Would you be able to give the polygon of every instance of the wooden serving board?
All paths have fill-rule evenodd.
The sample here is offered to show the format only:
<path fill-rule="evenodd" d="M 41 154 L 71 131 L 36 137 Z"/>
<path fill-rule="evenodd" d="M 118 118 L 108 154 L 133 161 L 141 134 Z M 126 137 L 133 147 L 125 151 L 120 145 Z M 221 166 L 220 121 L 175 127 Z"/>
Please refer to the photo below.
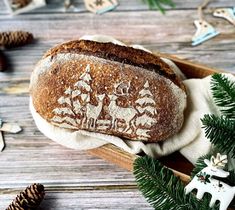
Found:
<path fill-rule="evenodd" d="M 128 153 L 112 144 L 108 144 L 101 147 L 87 151 L 93 155 L 104 159 L 117 165 L 130 171 L 134 170 L 133 169 L 133 164 L 134 160 L 139 156 L 137 155 Z M 159 53 L 154 53 L 164 58 L 167 58 L 173 61 L 181 70 L 187 78 L 202 78 L 209 75 L 224 71 L 214 69 L 203 65 L 186 60 L 180 59 L 172 55 Z M 172 169 L 176 176 L 178 176 L 183 182 L 187 183 L 190 179 L 189 175 L 192 169 L 193 169 L 193 165 L 181 155 L 177 152 L 173 154 L 159 159 L 163 164 Z"/>

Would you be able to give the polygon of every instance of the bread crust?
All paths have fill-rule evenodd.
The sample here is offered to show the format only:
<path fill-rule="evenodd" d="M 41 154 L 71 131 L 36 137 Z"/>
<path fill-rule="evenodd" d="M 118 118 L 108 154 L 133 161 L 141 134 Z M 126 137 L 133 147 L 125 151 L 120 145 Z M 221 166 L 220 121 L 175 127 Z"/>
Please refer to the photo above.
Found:
<path fill-rule="evenodd" d="M 123 138 L 153 142 L 163 140 L 178 132 L 183 123 L 183 113 L 186 103 L 186 96 L 183 84 L 166 63 L 165 63 L 158 57 L 144 51 L 117 45 L 110 43 L 101 43 L 81 40 L 83 41 L 72 41 L 58 46 L 48 51 L 36 67 L 32 75 L 30 91 L 35 109 L 41 116 L 49 122 L 57 126 L 69 129 L 78 130 L 79 129 L 119 136 Z"/>
<path fill-rule="evenodd" d="M 75 53 L 94 56 L 102 58 L 109 60 L 131 65 L 143 68 L 150 71 L 154 71 L 159 74 L 169 79 L 182 89 L 185 90 L 184 86 L 173 70 L 158 56 L 148 52 L 130 47 L 118 45 L 111 43 L 101 43 L 93 41 L 85 40 L 74 40 L 57 46 L 49 50 L 44 56 L 44 58 L 49 56 L 53 57 L 55 55 L 59 53 Z"/>

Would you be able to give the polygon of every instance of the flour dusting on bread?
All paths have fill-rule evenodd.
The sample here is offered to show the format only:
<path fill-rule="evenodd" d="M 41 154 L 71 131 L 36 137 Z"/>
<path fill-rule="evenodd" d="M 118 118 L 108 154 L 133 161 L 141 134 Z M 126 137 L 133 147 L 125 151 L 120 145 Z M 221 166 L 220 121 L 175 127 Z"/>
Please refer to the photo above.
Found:
<path fill-rule="evenodd" d="M 133 65 L 131 62 L 121 62 L 117 59 L 111 59 L 109 55 L 107 59 L 102 56 L 93 55 L 78 51 L 75 49 L 70 52 L 61 52 L 48 54 L 40 61 L 35 69 L 31 79 L 31 93 L 34 107 L 39 114 L 49 122 L 62 128 L 77 130 L 84 130 L 119 136 L 133 140 L 156 141 L 163 140 L 174 134 L 181 128 L 183 121 L 183 113 L 186 106 L 186 95 L 182 85 L 177 78 L 174 81 L 163 75 L 145 68 L 146 64 Z M 168 69 L 166 75 L 175 74 Z"/>

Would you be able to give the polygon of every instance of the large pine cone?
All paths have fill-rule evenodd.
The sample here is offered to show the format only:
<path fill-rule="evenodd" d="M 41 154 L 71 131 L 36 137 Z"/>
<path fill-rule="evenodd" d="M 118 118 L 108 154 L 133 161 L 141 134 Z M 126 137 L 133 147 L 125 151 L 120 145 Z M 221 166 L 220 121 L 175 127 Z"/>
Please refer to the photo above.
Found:
<path fill-rule="evenodd" d="M 44 186 L 40 184 L 33 184 L 25 189 L 24 191 L 20 193 L 12 203 L 6 210 L 33 210 L 37 209 L 44 198 L 45 193 L 44 188 Z"/>
<path fill-rule="evenodd" d="M 7 48 L 19 46 L 21 46 L 29 43 L 32 42 L 33 38 L 33 35 L 31 33 L 22 31 L 15 31 L 11 32 L 4 32 L 0 33 L 0 46 L 3 46 Z"/>

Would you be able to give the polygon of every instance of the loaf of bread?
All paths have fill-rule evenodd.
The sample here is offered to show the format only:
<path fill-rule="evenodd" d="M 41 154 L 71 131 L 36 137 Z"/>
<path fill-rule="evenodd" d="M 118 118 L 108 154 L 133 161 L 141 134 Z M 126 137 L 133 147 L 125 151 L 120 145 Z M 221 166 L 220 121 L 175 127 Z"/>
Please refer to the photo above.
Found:
<path fill-rule="evenodd" d="M 184 113 L 183 113 L 186 106 L 186 94 L 185 89 L 181 81 L 167 64 L 159 57 L 145 51 L 124 46 L 108 43 L 100 43 L 92 41 L 82 40 L 62 44 L 49 50 L 39 62 L 36 66 L 32 74 L 30 88 L 30 92 L 34 108 L 41 117 L 50 123 L 56 126 L 67 129 L 76 130 L 82 130 L 113 135 L 132 140 L 140 140 L 150 142 L 154 142 L 166 139 L 179 131 L 183 123 Z"/>

